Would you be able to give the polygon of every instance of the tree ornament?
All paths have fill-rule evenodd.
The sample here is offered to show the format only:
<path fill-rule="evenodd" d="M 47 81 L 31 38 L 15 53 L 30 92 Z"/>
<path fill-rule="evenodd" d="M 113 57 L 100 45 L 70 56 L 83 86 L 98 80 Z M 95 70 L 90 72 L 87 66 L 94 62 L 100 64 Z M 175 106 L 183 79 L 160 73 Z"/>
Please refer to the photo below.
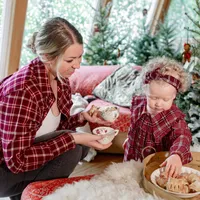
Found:
<path fill-rule="evenodd" d="M 145 7 L 142 12 L 143 16 L 146 16 L 148 13 L 148 11 Z"/>
<path fill-rule="evenodd" d="M 182 62 L 184 65 L 187 61 L 190 62 L 191 56 L 192 54 L 190 50 L 191 46 L 188 42 L 188 33 L 189 29 L 188 31 L 189 28 L 188 27 L 186 28 L 187 32 L 187 43 L 184 44 L 184 52 L 182 54 Z"/>
<path fill-rule="evenodd" d="M 100 32 L 100 30 L 98 24 L 94 24 L 94 33 L 96 33 Z"/>
<path fill-rule="evenodd" d="M 103 65 L 107 65 L 107 60 L 104 60 L 104 61 Z"/>
<path fill-rule="evenodd" d="M 182 62 L 184 65 L 187 61 L 190 62 L 191 56 L 192 54 L 190 50 L 191 45 L 189 43 L 185 43 L 184 46 L 184 52 L 182 54 Z"/>
<path fill-rule="evenodd" d="M 192 72 L 192 77 L 193 83 L 195 83 L 200 80 L 200 75 L 196 72 Z"/>
<path fill-rule="evenodd" d="M 118 53 L 117 57 L 119 58 L 121 55 L 120 49 L 118 47 Z"/>

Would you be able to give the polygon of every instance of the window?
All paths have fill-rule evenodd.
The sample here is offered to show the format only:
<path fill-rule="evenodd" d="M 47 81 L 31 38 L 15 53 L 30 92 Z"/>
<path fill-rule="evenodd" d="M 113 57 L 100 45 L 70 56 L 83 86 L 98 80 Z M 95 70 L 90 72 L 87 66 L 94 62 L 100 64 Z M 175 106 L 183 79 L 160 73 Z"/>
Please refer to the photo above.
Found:
<path fill-rule="evenodd" d="M 113 5 L 111 13 L 109 17 L 110 22 L 115 25 L 115 29 L 117 30 L 119 34 L 127 34 L 127 31 L 131 30 L 131 37 L 134 38 L 139 36 L 139 31 L 137 31 L 141 28 L 143 19 L 144 19 L 143 10 L 146 9 L 148 13 L 149 11 L 151 6 L 152 0 L 131 0 L 127 1 L 121 0 L 113 0 Z"/>
<path fill-rule="evenodd" d="M 141 33 L 142 35 L 145 28 L 146 30 L 148 23 L 147 25 L 148 20 L 151 16 L 152 2 L 152 0 L 131 0 L 127 1 L 121 0 L 113 0 L 113 4 L 111 12 L 109 18 L 110 25 L 114 27 L 113 28 L 116 33 L 116 38 L 111 38 L 112 42 L 114 40 L 118 40 L 122 38 L 124 38 L 123 43 L 124 46 L 128 46 L 131 42 L 140 37 Z M 129 62 L 128 56 L 129 50 L 127 49 L 124 54 L 119 60 L 119 63 L 123 64 Z M 123 49 L 124 48 L 119 46 L 119 48 Z M 146 13 L 143 12 L 146 11 Z"/>
<path fill-rule="evenodd" d="M 188 18 L 185 14 L 186 13 L 191 17 L 196 20 L 198 20 L 196 13 L 192 10 L 197 6 L 195 0 L 189 0 L 191 1 L 185 0 L 171 0 L 171 1 L 167 15 L 167 18 L 165 18 L 169 21 L 173 21 L 176 25 L 177 29 L 177 31 L 179 31 L 180 39 L 181 37 L 184 41 L 185 40 L 189 37 L 190 38 L 192 38 L 191 32 L 189 32 L 185 29 L 183 29 L 188 27 L 194 29 L 195 27 L 194 25 Z M 180 32 L 180 29 L 181 30 L 183 31 Z"/>
<path fill-rule="evenodd" d="M 62 17 L 66 19 L 76 27 L 80 31 L 85 41 L 89 32 L 91 32 L 94 15 L 94 10 L 90 6 L 96 8 L 98 4 L 98 0 L 86 0 L 88 1 L 79 0 L 73 1 L 75 0 L 29 0 L 28 3 L 25 26 L 23 43 L 20 63 L 20 67 L 26 64 L 36 56 L 26 47 L 28 40 L 32 35 L 33 33 L 37 31 L 42 24 L 49 18 L 54 17 Z"/>

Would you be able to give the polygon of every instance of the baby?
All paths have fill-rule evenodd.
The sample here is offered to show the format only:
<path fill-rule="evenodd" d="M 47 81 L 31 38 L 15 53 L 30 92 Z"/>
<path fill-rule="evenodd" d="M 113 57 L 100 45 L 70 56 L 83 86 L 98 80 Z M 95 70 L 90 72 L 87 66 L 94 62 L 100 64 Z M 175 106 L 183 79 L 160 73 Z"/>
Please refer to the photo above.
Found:
<path fill-rule="evenodd" d="M 133 96 L 131 110 L 131 123 L 127 138 L 124 144 L 125 153 L 124 154 L 124 162 L 132 159 L 137 160 L 143 160 L 143 158 L 152 153 L 162 151 L 169 151 L 170 155 L 161 165 L 161 167 L 165 167 L 165 171 L 168 176 L 176 177 L 181 172 L 181 168 L 183 164 L 189 163 L 192 159 L 190 151 L 190 145 L 192 138 L 191 133 L 184 118 L 185 116 L 181 111 L 174 103 L 174 101 L 178 92 L 185 92 L 189 85 L 189 76 L 183 69 L 181 64 L 177 62 L 164 57 L 161 57 L 150 60 L 144 67 L 141 73 L 141 81 L 144 94 L 140 96 Z"/>

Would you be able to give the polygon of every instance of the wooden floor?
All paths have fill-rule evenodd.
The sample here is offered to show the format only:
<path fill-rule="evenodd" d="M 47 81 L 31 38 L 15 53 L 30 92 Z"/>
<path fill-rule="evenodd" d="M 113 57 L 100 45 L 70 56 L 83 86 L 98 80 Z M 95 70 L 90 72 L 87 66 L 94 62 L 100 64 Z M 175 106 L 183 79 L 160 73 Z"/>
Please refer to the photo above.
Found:
<path fill-rule="evenodd" d="M 123 161 L 123 155 L 121 154 L 102 154 L 98 153 L 96 157 L 92 161 L 88 162 L 84 161 L 76 167 L 74 171 L 71 175 L 70 177 L 79 176 L 94 174 L 99 174 L 108 166 L 113 162 L 118 163 Z"/>

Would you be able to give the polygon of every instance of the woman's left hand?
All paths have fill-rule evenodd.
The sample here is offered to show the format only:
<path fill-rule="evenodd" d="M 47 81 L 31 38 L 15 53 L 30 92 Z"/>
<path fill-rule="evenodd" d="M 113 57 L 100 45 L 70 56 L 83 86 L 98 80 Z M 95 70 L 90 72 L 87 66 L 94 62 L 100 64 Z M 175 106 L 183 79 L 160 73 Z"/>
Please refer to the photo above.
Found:
<path fill-rule="evenodd" d="M 110 126 L 112 123 L 108 121 L 105 121 L 105 120 L 101 118 L 100 113 L 99 111 L 93 111 L 95 112 L 91 115 L 87 112 L 83 112 L 81 113 L 85 120 L 88 120 L 86 121 L 94 123 L 103 124 L 105 126 Z"/>
<path fill-rule="evenodd" d="M 181 172 L 182 164 L 180 156 L 178 154 L 174 154 L 170 156 L 159 166 L 161 167 L 165 167 L 165 171 L 169 178 L 170 177 L 174 177 L 174 178 L 180 174 Z"/>

